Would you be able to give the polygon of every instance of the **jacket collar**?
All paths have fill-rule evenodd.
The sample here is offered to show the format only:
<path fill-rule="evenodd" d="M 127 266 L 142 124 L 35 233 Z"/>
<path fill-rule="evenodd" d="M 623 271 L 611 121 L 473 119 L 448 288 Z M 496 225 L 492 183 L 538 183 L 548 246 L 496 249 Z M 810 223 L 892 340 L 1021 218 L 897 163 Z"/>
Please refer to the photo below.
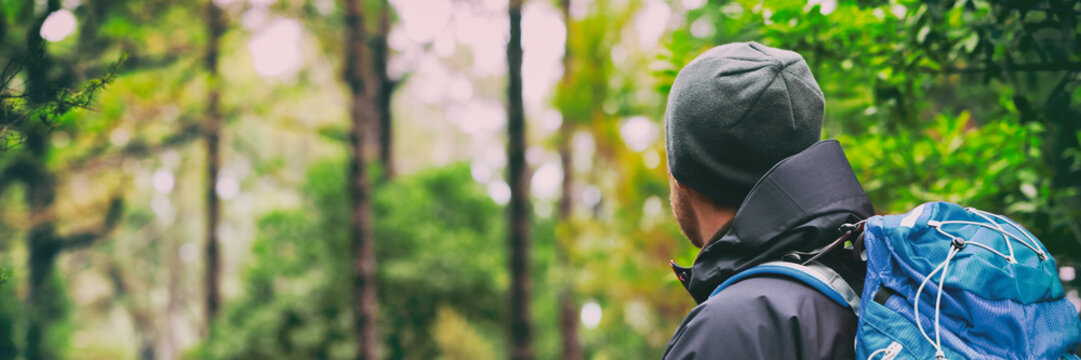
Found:
<path fill-rule="evenodd" d="M 726 279 L 739 272 L 765 262 L 781 259 L 784 255 L 802 251 L 810 251 L 826 245 L 840 235 L 839 226 L 869 217 L 874 211 L 869 199 L 857 179 L 839 143 L 834 140 L 821 141 L 773 166 L 753 187 L 738 210 L 728 231 L 719 231 L 708 245 L 702 249 L 691 268 L 685 268 L 670 264 L 683 284 L 698 303 L 704 302 L 712 291 Z"/>

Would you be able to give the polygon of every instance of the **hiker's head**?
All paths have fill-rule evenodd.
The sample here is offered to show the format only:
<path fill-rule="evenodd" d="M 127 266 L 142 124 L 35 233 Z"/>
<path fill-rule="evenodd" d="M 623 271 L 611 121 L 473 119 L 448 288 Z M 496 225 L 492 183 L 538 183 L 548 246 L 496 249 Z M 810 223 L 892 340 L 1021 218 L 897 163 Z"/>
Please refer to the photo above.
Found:
<path fill-rule="evenodd" d="M 729 44 L 713 48 L 694 59 L 680 71 L 671 88 L 665 116 L 667 159 L 672 193 L 670 199 L 685 234 L 699 247 L 706 241 L 697 229 L 708 225 L 694 223 L 695 213 L 687 213 L 712 207 L 721 210 L 737 210 L 753 186 L 774 164 L 805 149 L 819 140 L 824 112 L 824 96 L 800 54 L 751 42 Z M 712 224 L 716 228 L 723 224 Z"/>

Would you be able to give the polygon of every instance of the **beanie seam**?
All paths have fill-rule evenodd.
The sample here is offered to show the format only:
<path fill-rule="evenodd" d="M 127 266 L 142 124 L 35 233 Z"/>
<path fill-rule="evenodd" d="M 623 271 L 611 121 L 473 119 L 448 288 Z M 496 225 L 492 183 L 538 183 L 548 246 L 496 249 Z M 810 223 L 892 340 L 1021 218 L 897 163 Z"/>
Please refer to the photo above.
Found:
<path fill-rule="evenodd" d="M 714 78 L 722 76 L 737 75 L 741 74 L 760 70 L 765 67 L 773 65 L 759 61 L 754 61 L 757 63 L 763 63 L 762 65 L 754 68 L 736 70 L 729 72 L 720 72 L 714 75 Z M 739 58 L 734 60 L 740 60 Z"/>
<path fill-rule="evenodd" d="M 724 57 L 719 57 L 716 59 L 723 59 L 736 60 L 752 62 L 763 63 L 772 63 L 772 61 L 769 61 L 765 59 L 756 59 L 740 57 L 728 56 L 722 56 Z"/>
<path fill-rule="evenodd" d="M 797 129 L 798 127 L 796 123 L 795 106 L 792 102 L 791 90 L 788 83 L 788 77 L 784 76 L 781 76 L 784 82 L 785 86 L 785 92 L 789 105 L 790 121 L 793 129 Z"/>
<path fill-rule="evenodd" d="M 804 59 L 800 56 L 796 56 L 786 63 L 784 63 L 784 67 L 786 68 L 791 65 L 795 64 L 799 62 Z"/>
<path fill-rule="evenodd" d="M 775 55 L 767 53 L 761 49 L 760 49 L 755 45 L 762 45 L 756 42 L 752 41 L 747 43 L 749 48 L 750 48 L 762 54 L 768 58 L 770 57 L 774 57 Z"/>
<path fill-rule="evenodd" d="M 796 80 L 800 82 L 806 86 L 817 91 L 819 95 L 823 96 L 824 98 L 824 94 L 821 90 L 817 85 L 813 86 L 802 79 L 801 79 L 799 75 L 794 73 L 790 71 L 785 68 L 783 71 L 787 73 L 793 77 Z"/>
<path fill-rule="evenodd" d="M 766 91 L 776 80 L 778 76 L 776 72 L 774 72 L 774 75 L 770 82 L 759 92 L 755 99 L 739 118 L 727 127 L 728 128 L 735 127 L 742 123 L 745 119 L 757 106 L 762 97 L 765 95 Z"/>

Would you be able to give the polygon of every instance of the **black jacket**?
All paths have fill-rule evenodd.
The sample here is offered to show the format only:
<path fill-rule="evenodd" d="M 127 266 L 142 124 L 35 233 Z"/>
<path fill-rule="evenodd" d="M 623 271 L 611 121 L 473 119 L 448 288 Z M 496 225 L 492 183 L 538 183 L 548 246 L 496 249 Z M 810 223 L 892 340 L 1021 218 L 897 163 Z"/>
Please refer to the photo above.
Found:
<path fill-rule="evenodd" d="M 857 180 L 839 144 L 832 140 L 817 142 L 807 149 L 780 162 L 767 172 L 752 189 L 725 232 L 723 228 L 700 253 L 691 268 L 673 267 L 682 282 L 699 305 L 691 311 L 676 331 L 664 354 L 664 359 L 821 359 L 854 358 L 854 341 L 857 324 L 855 314 L 803 283 L 785 277 L 755 277 L 738 282 L 710 299 L 709 294 L 726 279 L 739 272 L 765 262 L 795 256 L 800 252 L 809 252 L 828 244 L 840 236 L 839 225 L 856 222 L 873 215 L 873 209 L 867 196 Z M 861 292 L 865 266 L 843 249 L 823 257 L 821 262 L 837 271 L 857 292 Z"/>

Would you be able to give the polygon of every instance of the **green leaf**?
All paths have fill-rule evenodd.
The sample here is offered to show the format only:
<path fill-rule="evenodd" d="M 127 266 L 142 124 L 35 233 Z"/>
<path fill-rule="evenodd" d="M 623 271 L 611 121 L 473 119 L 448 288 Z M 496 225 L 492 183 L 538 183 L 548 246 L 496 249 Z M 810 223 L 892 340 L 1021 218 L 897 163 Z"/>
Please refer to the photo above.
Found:
<path fill-rule="evenodd" d="M 1025 183 L 1021 185 L 1020 189 L 1025 196 L 1031 199 L 1035 199 L 1038 192 L 1035 186 L 1031 183 Z"/>
<path fill-rule="evenodd" d="M 924 43 L 926 38 L 930 32 L 931 30 L 929 26 L 925 25 L 919 30 L 917 37 L 918 44 L 919 43 Z"/>
<path fill-rule="evenodd" d="M 980 38 L 978 32 L 973 32 L 966 37 L 962 42 L 963 47 L 965 48 L 966 52 L 971 53 L 975 50 L 979 42 Z"/>

